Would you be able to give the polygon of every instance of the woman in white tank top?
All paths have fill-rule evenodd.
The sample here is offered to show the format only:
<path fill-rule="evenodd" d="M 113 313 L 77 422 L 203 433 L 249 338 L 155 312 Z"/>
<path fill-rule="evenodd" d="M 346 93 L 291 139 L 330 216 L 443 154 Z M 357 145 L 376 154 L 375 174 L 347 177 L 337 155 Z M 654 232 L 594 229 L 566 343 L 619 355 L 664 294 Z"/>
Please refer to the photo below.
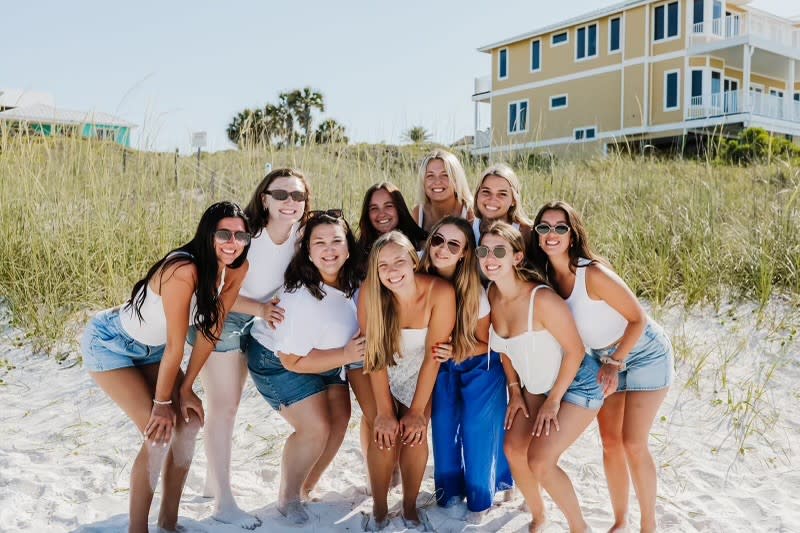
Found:
<path fill-rule="evenodd" d="M 483 173 L 476 188 L 474 203 L 475 220 L 471 223 L 476 241 L 480 242 L 480 237 L 491 224 L 496 221 L 505 221 L 521 232 L 526 246 L 529 242 L 532 232 L 532 223 L 526 214 L 521 199 L 521 189 L 519 179 L 514 171 L 507 165 L 500 163 L 489 166 Z"/>
<path fill-rule="evenodd" d="M 164 485 L 158 524 L 164 530 L 175 531 L 180 497 L 193 455 L 196 435 L 205 418 L 202 403 L 192 390 L 192 385 L 212 350 L 223 322 L 237 296 L 248 267 L 246 259 L 250 240 L 249 225 L 241 209 L 231 202 L 220 202 L 209 207 L 202 216 L 193 240 L 172 251 L 152 266 L 146 275 L 134 285 L 129 302 L 123 307 L 100 312 L 88 324 L 81 341 L 84 363 L 93 378 L 103 390 L 133 421 L 145 439 L 132 466 L 130 486 L 130 531 L 147 531 L 149 510 L 162 465 L 170 482 Z M 186 335 L 190 324 L 195 324 L 201 333 L 191 355 L 185 377 L 180 370 Z"/>
<path fill-rule="evenodd" d="M 544 283 L 541 277 L 526 266 L 522 234 L 507 223 L 499 222 L 490 227 L 483 236 L 477 252 L 483 273 L 490 280 L 489 297 L 492 309 L 489 348 L 505 354 L 503 361 L 509 383 L 509 405 L 507 411 L 505 449 L 516 484 L 524 496 L 532 515 L 531 531 L 543 531 L 547 521 L 540 486 L 546 490 L 566 517 L 571 532 L 589 531 L 573 487 L 567 475 L 558 465 L 559 458 L 594 419 L 603 400 L 602 391 L 596 382 L 597 365 L 591 357 L 584 357 L 584 350 L 572 317 L 564 301 Z"/>
<path fill-rule="evenodd" d="M 548 280 L 566 300 L 574 317 L 583 342 L 597 363 L 603 363 L 598 375 L 598 383 L 603 386 L 607 398 L 598 416 L 605 469 L 615 521 L 611 531 L 627 529 L 629 478 L 633 481 L 641 512 L 641 532 L 653 532 L 656 527 L 656 493 L 657 477 L 655 464 L 648 448 L 648 437 L 658 411 L 673 379 L 673 356 L 670 341 L 660 327 L 648 317 L 636 297 L 624 282 L 590 248 L 584 226 L 578 214 L 568 203 L 558 201 L 546 204 L 539 211 L 535 219 L 536 238 L 529 249 L 529 255 L 535 265 L 547 274 Z"/>
<path fill-rule="evenodd" d="M 437 277 L 414 272 L 419 259 L 413 245 L 401 232 L 393 231 L 379 237 L 374 244 L 368 261 L 367 276 L 360 292 L 358 314 L 362 332 L 366 333 L 367 343 L 364 370 L 369 374 L 375 405 L 364 410 L 364 417 L 375 413 L 369 424 L 372 436 L 368 451 L 368 467 L 373 498 L 373 512 L 365 528 L 374 530 L 381 529 L 389 525 L 387 500 L 392 471 L 399 459 L 404 494 L 401 516 L 407 528 L 426 523 L 426 517 L 415 505 L 428 457 L 427 428 L 430 417 L 430 401 L 439 366 L 433 355 L 436 344 L 447 342 L 455 323 L 455 295 L 452 285 Z"/>
<path fill-rule="evenodd" d="M 418 225 L 427 232 L 442 218 L 449 215 L 461 217 L 471 222 L 475 216 L 470 207 L 473 201 L 464 169 L 455 155 L 443 149 L 436 149 L 424 158 L 419 168 L 418 189 L 418 203 L 413 209 L 412 214 Z"/>

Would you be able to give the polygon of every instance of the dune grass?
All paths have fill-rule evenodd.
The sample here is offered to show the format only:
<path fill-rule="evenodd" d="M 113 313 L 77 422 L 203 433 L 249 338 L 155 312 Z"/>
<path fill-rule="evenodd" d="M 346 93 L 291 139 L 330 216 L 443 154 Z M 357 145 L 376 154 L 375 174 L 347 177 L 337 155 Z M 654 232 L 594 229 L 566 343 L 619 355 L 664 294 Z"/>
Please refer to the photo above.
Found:
<path fill-rule="evenodd" d="M 195 158 L 126 150 L 112 144 L 65 139 L 21 139 L 2 134 L 0 138 L 0 295 L 11 309 L 15 321 L 41 349 L 51 349 L 65 334 L 76 313 L 120 304 L 128 297 L 131 286 L 152 262 L 190 237 L 203 210 L 213 201 L 230 199 L 244 204 L 264 173 L 264 165 L 301 167 L 311 179 L 315 208 L 342 207 L 355 225 L 364 189 L 378 180 L 392 180 L 403 190 L 410 207 L 416 201 L 416 168 L 427 148 L 374 145 L 314 146 L 289 150 L 251 150 L 204 154 L 199 167 Z M 725 299 L 752 299 L 764 305 L 776 293 L 796 299 L 800 293 L 800 170 L 781 163 L 743 168 L 700 162 L 616 157 L 582 162 L 560 162 L 541 168 L 530 169 L 511 159 L 523 182 L 525 206 L 531 217 L 543 201 L 562 198 L 576 206 L 584 215 L 593 243 L 637 293 L 657 306 L 674 297 L 689 305 L 708 303 L 715 305 Z M 471 186 L 487 162 L 463 156 Z"/>

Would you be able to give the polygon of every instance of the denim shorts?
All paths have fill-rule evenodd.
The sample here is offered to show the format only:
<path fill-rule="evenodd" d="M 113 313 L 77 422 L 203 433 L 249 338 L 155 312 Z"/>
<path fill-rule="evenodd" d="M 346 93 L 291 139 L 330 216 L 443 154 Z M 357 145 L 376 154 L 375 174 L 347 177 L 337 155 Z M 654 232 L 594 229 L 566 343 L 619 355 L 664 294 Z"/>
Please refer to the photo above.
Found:
<path fill-rule="evenodd" d="M 214 351 L 219 352 L 246 351 L 248 343 L 250 339 L 250 330 L 254 320 L 252 315 L 230 312 L 226 318 L 220 338 L 215 347 Z M 199 333 L 195 326 L 190 326 L 187 335 L 187 343 L 193 346 Z"/>
<path fill-rule="evenodd" d="M 101 372 L 133 367 L 143 366 L 160 363 L 166 345 L 150 346 L 137 341 L 129 336 L 122 327 L 119 318 L 119 308 L 102 311 L 94 316 L 85 329 L 81 341 L 81 349 L 83 356 L 83 365 L 91 372 Z"/>
<path fill-rule="evenodd" d="M 247 353 L 249 370 L 254 383 L 260 393 L 273 409 L 278 410 L 292 405 L 313 395 L 327 390 L 330 386 L 341 385 L 346 386 L 347 382 L 340 376 L 341 369 L 337 368 L 320 374 L 307 374 L 291 372 L 282 366 L 279 356 L 254 339 L 249 344 Z"/>
<path fill-rule="evenodd" d="M 580 407 L 593 410 L 599 409 L 603 405 L 604 399 L 603 388 L 597 383 L 597 378 L 600 367 L 599 361 L 595 357 L 584 356 L 579 369 L 573 381 L 570 385 L 562 398 L 562 400 Z"/>
<path fill-rule="evenodd" d="M 674 378 L 673 361 L 674 357 L 671 342 L 661 327 L 654 322 L 649 321 L 641 337 L 625 359 L 626 370 L 619 372 L 619 382 L 617 391 L 649 391 L 662 389 L 670 386 Z M 598 362 L 601 357 L 614 355 L 617 346 L 613 346 L 609 348 L 589 350 Z"/>

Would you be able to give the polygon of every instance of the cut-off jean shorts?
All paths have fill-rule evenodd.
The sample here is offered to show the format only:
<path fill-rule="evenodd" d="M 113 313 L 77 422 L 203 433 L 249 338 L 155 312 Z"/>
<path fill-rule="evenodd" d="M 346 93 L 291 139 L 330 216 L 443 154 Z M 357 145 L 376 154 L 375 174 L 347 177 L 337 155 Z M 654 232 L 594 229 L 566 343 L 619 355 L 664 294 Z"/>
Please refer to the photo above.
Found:
<path fill-rule="evenodd" d="M 81 348 L 84 366 L 91 372 L 102 372 L 115 370 L 123 368 L 138 367 L 159 363 L 163 356 L 165 345 L 151 346 L 142 343 L 129 336 L 122 327 L 119 318 L 119 307 L 100 312 L 91 319 L 84 332 L 81 341 Z"/>
<path fill-rule="evenodd" d="M 287 370 L 282 364 L 278 356 L 272 351 L 253 339 L 249 344 L 247 353 L 249 370 L 254 383 L 260 393 L 273 409 L 278 410 L 292 405 L 313 395 L 327 390 L 330 386 L 347 385 L 347 381 L 340 376 L 341 369 L 337 368 L 320 374 L 309 374 L 297 373 Z"/>
<path fill-rule="evenodd" d="M 584 356 L 579 369 L 573 381 L 570 385 L 561 400 L 580 407 L 592 410 L 596 410 L 603 406 L 604 399 L 603 388 L 597 383 L 597 378 L 600 367 L 599 361 L 593 357 Z M 549 395 L 549 392 L 544 394 Z"/>
<path fill-rule="evenodd" d="M 248 344 L 250 341 L 250 331 L 255 318 L 252 315 L 230 312 L 226 318 L 219 340 L 214 349 L 215 352 L 230 352 L 239 351 L 246 352 Z M 187 335 L 187 342 L 193 347 L 200 332 L 195 326 L 190 326 Z"/>
<path fill-rule="evenodd" d="M 671 342 L 661 326 L 652 321 L 648 321 L 645 330 L 637 343 L 625 359 L 626 370 L 619 372 L 619 381 L 617 391 L 650 391 L 663 389 L 670 386 L 674 378 L 674 357 Z M 589 350 L 598 362 L 601 357 L 607 356 L 612 357 L 618 347 L 613 346 L 608 348 Z"/>

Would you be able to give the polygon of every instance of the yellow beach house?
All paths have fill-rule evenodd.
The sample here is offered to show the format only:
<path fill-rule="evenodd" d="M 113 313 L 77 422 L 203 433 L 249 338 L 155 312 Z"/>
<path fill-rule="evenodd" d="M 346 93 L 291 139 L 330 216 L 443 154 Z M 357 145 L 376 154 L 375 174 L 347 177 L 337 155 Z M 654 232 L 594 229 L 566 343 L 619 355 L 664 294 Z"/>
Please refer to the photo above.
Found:
<path fill-rule="evenodd" d="M 624 147 L 639 151 L 645 146 L 682 151 L 700 145 L 711 135 L 734 135 L 746 127 L 758 127 L 800 142 L 800 20 L 783 18 L 751 7 L 748 0 L 630 0 L 556 24 L 481 47 L 479 51 L 491 55 L 491 75 L 477 78 L 472 96 L 475 107 L 475 155 L 520 151 L 549 152 L 558 155 L 593 155 Z"/>

